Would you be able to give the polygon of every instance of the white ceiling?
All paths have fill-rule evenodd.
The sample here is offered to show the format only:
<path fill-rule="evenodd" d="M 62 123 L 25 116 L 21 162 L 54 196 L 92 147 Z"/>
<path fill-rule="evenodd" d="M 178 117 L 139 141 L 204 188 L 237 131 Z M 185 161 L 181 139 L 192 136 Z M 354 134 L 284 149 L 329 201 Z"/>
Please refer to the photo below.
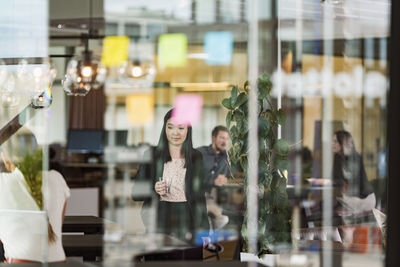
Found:
<path fill-rule="evenodd" d="M 380 37 L 387 37 L 389 33 L 390 11 L 390 5 L 391 1 L 387 0 L 323 0 L 280 0 L 278 3 L 278 16 L 280 20 L 281 38 L 285 40 L 292 40 L 300 37 L 303 39 L 344 39 Z"/>
<path fill-rule="evenodd" d="M 300 39 L 304 40 L 373 38 L 387 37 L 389 35 L 390 9 L 391 1 L 387 0 L 275 0 L 278 7 L 278 16 L 280 23 L 280 36 L 282 40 L 293 40 Z M 177 24 L 180 19 L 183 26 L 188 24 L 191 10 L 190 5 L 192 0 L 99 0 L 93 0 L 93 16 L 98 19 L 105 18 L 106 22 L 115 13 L 129 15 L 133 18 L 145 19 L 128 11 L 129 8 L 147 7 L 144 13 L 159 12 L 161 21 L 166 19 L 161 16 L 174 14 Z M 89 13 L 88 6 L 89 0 L 71 0 L 67 1 L 61 0 L 50 0 L 51 35 L 73 33 L 67 30 L 79 31 L 77 35 L 83 30 Z M 259 0 L 259 19 L 264 19 L 270 16 L 270 5 L 272 0 Z M 67 27 L 61 30 L 56 27 L 60 21 L 65 21 Z M 212 6 L 215 0 L 207 0 L 208 5 Z M 245 8 L 247 14 L 249 6 L 247 0 Z M 231 8 L 239 9 L 239 6 L 233 4 Z M 211 22 L 203 25 L 213 25 Z"/>

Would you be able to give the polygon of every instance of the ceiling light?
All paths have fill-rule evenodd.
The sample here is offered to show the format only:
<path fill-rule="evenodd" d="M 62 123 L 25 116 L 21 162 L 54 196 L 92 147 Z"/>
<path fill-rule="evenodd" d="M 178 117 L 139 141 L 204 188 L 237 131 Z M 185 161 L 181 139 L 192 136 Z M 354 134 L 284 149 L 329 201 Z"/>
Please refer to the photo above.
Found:
<path fill-rule="evenodd" d="M 18 105 L 19 103 L 19 96 L 18 98 L 15 94 L 5 91 L 7 92 L 1 92 L 1 102 L 3 107 L 13 107 Z"/>
<path fill-rule="evenodd" d="M 0 60 L 0 94 L 1 96 L 0 101 L 2 106 L 7 108 L 17 106 L 19 103 L 19 96 L 17 96 L 15 88 L 16 84 L 15 80 L 16 80 L 15 76 L 13 73 L 9 73 L 8 69 L 5 63 L 1 58 Z"/>
<path fill-rule="evenodd" d="M 137 78 L 141 77 L 143 74 L 144 73 L 141 67 L 142 66 L 133 66 L 131 72 L 132 77 Z"/>
<path fill-rule="evenodd" d="M 85 96 L 92 88 L 97 89 L 103 85 L 105 81 L 107 72 L 105 67 L 101 63 L 99 58 L 92 55 L 91 51 L 85 50 L 81 56 L 76 57 L 70 60 L 68 64 L 66 74 L 62 82 L 63 87 L 65 92 L 69 95 L 78 96 Z"/>
<path fill-rule="evenodd" d="M 33 93 L 31 101 L 31 107 L 35 109 L 46 108 L 50 106 L 52 102 L 52 84 L 56 77 L 56 70 L 54 66 L 50 60 L 44 68 L 40 68 L 36 67 L 33 69 L 33 74 L 35 81 L 36 89 Z"/>
<path fill-rule="evenodd" d="M 156 72 L 154 64 L 151 60 L 131 60 L 124 62 L 119 71 L 120 76 L 120 80 L 124 83 L 130 86 L 143 88 L 147 88 L 152 87 Z"/>
<path fill-rule="evenodd" d="M 62 81 L 63 88 L 67 95 L 78 96 L 85 96 L 92 88 L 97 89 L 104 85 L 106 78 L 107 71 L 105 67 L 101 62 L 99 57 L 93 56 L 91 51 L 89 51 L 89 39 L 96 35 L 94 35 L 92 18 L 93 4 L 91 0 L 89 2 L 89 20 L 88 24 L 81 24 L 81 28 L 88 28 L 88 34 L 81 37 L 85 44 L 85 48 L 82 55 L 72 58 L 68 63 L 65 77 Z"/>
<path fill-rule="evenodd" d="M 129 50 L 128 55 L 129 59 L 122 63 L 122 65 L 119 69 L 119 80 L 128 87 L 132 88 L 141 89 L 146 89 L 153 88 L 153 83 L 155 78 L 156 72 L 153 53 L 154 53 L 154 44 L 140 39 L 136 38 L 133 43 L 129 46 Z"/>
<path fill-rule="evenodd" d="M 82 78 L 83 76 L 86 79 L 90 78 L 90 77 L 92 74 L 92 67 L 90 66 L 84 66 L 81 71 Z"/>
<path fill-rule="evenodd" d="M 0 101 L 2 106 L 8 108 L 17 106 L 20 102 L 21 98 L 25 99 L 27 97 L 32 103 L 37 101 L 45 103 L 46 101 L 49 102 L 44 93 L 47 91 L 51 93 L 51 89 L 56 73 L 54 66 L 45 58 L 44 62 L 39 64 L 35 62 L 33 63 L 28 62 L 28 59 L 21 59 L 14 69 L 4 64 L 4 62 L 0 62 L 0 94 L 1 96 Z M 46 104 L 42 107 L 48 106 Z"/>
<path fill-rule="evenodd" d="M 6 66 L 4 61 L 1 58 L 0 60 L 0 87 L 2 86 L 7 79 L 9 74 Z"/>

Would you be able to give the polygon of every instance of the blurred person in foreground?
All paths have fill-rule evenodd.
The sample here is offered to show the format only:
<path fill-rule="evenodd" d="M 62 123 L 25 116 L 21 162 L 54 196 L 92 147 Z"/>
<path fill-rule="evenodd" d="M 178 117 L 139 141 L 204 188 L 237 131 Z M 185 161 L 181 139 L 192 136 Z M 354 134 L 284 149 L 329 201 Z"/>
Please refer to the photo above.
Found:
<path fill-rule="evenodd" d="M 0 151 L 1 158 L 0 169 L 0 239 L 4 246 L 4 251 L 7 263 L 32 262 L 65 262 L 66 258 L 62 243 L 62 225 L 66 206 L 66 202 L 70 195 L 70 190 L 61 174 L 54 170 L 42 171 L 42 151 L 39 149 L 33 152 L 28 152 L 19 160 L 17 160 L 15 165 L 8 157 L 4 145 Z M 25 153 L 27 148 L 23 148 Z"/>

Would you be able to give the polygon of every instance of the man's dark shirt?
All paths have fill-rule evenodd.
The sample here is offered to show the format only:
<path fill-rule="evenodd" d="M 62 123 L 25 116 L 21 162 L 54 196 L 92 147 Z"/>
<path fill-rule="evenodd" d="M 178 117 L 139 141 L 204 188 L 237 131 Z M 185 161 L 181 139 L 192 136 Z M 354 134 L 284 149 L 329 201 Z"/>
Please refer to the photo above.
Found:
<path fill-rule="evenodd" d="M 203 146 L 196 149 L 201 152 L 203 157 L 204 171 L 204 176 L 206 180 L 208 190 L 209 192 L 214 185 L 214 181 L 220 173 L 228 177 L 229 171 L 226 151 L 222 151 L 218 154 L 216 154 L 211 146 Z"/>

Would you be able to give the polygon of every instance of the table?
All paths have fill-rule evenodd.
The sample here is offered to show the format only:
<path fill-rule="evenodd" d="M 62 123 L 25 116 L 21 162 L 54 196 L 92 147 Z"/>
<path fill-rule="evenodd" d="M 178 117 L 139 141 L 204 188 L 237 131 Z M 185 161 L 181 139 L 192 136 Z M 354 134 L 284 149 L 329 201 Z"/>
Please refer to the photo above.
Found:
<path fill-rule="evenodd" d="M 103 237 L 105 220 L 102 218 L 94 216 L 65 216 L 63 225 L 62 230 L 63 233 L 85 233 L 82 235 L 69 235 L 63 234 L 63 246 L 67 257 L 76 256 L 82 256 L 84 260 L 91 261 L 95 261 L 97 257 L 102 257 L 103 253 Z"/>
<path fill-rule="evenodd" d="M 63 235 L 62 240 L 63 245 L 65 253 L 67 257 L 76 256 L 83 256 L 84 261 L 95 261 L 97 257 L 102 257 L 103 253 L 103 234 L 91 234 L 89 235 Z"/>
<path fill-rule="evenodd" d="M 185 267 L 187 266 L 196 267 L 248 267 L 247 263 L 237 262 L 233 261 L 217 262 L 205 262 L 183 261 L 178 261 L 168 262 L 162 261 L 164 262 L 146 262 L 142 263 L 122 262 L 118 262 L 116 266 L 127 267 L 135 267 L 140 266 L 147 267 Z M 92 263 L 70 262 L 65 263 L 48 263 L 48 267 L 70 267 L 74 266 L 83 267 L 91 267 L 95 266 L 102 267 L 100 266 L 109 267 L 114 267 L 116 263 Z M 25 267 L 28 265 L 25 263 L 14 263 L 12 267 Z M 27 266 L 44 266 L 40 263 L 31 263 Z M 0 266 L 9 267 L 10 265 L 6 263 L 0 263 Z M 257 264 L 255 266 L 264 266 L 266 265 Z"/>
<path fill-rule="evenodd" d="M 64 233 L 71 232 L 82 232 L 85 234 L 100 234 L 104 233 L 104 226 L 105 220 L 102 218 L 94 216 L 65 216 L 64 221 L 62 228 L 62 232 Z"/>

